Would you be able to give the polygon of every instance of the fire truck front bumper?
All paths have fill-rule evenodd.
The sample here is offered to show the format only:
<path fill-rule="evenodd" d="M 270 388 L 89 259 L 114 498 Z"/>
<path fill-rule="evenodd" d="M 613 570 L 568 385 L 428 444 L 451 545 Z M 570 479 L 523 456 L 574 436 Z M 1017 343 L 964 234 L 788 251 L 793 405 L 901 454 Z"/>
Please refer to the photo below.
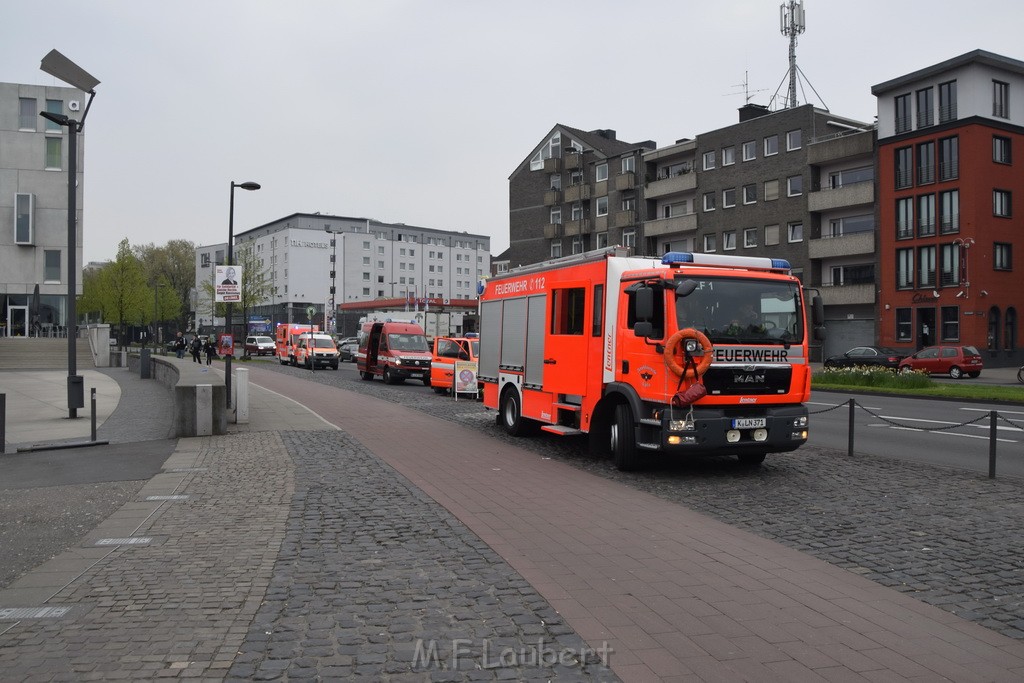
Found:
<path fill-rule="evenodd" d="M 666 452 L 699 454 L 720 453 L 735 454 L 749 452 L 767 453 L 792 451 L 806 443 L 809 433 L 807 408 L 802 405 L 764 406 L 751 410 L 732 408 L 695 408 L 692 413 L 687 409 L 666 409 L 661 412 L 660 434 L 638 439 L 638 446 L 648 444 Z"/>
<path fill-rule="evenodd" d="M 397 359 L 389 363 L 390 370 L 397 378 L 406 379 L 414 379 L 421 380 L 425 377 L 429 377 L 430 373 L 430 359 L 413 359 L 404 358 Z"/>

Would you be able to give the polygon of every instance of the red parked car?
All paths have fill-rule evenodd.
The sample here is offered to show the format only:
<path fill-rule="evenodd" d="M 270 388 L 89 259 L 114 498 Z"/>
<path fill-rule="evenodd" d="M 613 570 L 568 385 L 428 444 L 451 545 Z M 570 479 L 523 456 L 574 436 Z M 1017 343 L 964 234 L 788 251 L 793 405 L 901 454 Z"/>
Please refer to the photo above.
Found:
<path fill-rule="evenodd" d="M 915 370 L 923 371 L 929 374 L 947 374 L 954 379 L 959 379 L 965 375 L 971 378 L 979 377 L 983 368 L 983 361 L 981 355 L 976 347 L 968 345 L 941 345 L 924 348 L 900 362 L 899 367 L 899 372 L 909 372 Z"/>

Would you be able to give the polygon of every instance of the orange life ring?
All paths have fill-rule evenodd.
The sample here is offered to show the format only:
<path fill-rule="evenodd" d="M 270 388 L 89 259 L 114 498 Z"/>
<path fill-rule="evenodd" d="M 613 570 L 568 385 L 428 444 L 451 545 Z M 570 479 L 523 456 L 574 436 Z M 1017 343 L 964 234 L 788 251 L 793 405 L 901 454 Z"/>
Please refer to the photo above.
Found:
<path fill-rule="evenodd" d="M 696 380 L 705 373 L 712 361 L 712 344 L 706 335 L 695 329 L 687 328 L 676 332 L 667 340 L 663 356 L 667 366 L 674 374 L 687 379 Z M 694 339 L 699 342 L 704 352 L 702 356 L 696 359 L 696 365 L 686 368 L 677 358 L 677 350 L 684 339 Z"/>

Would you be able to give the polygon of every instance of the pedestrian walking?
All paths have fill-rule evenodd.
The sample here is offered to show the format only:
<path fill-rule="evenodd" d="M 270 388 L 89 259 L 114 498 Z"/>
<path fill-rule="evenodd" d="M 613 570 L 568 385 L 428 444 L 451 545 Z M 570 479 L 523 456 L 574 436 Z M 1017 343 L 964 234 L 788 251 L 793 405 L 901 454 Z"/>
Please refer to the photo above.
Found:
<path fill-rule="evenodd" d="M 178 359 L 182 359 L 187 346 L 186 341 L 182 333 L 183 332 L 178 331 L 176 337 L 174 344 L 174 350 Z"/>
<path fill-rule="evenodd" d="M 202 341 L 197 334 L 196 336 L 194 336 L 190 346 L 192 358 L 195 363 L 202 363 L 201 357 L 201 353 L 203 346 Z"/>
<path fill-rule="evenodd" d="M 211 365 L 213 360 L 217 357 L 216 348 L 216 344 L 212 337 L 206 340 L 204 347 L 206 355 L 206 364 Z"/>

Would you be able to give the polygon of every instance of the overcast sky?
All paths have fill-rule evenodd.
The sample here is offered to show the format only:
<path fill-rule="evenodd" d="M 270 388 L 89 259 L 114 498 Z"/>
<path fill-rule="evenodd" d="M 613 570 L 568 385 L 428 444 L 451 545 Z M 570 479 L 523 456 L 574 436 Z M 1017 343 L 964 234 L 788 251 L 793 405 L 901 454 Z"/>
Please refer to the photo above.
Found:
<path fill-rule="evenodd" d="M 298 212 L 318 212 L 489 235 L 495 256 L 508 246 L 508 176 L 557 122 L 582 129 L 611 128 L 629 143 L 653 139 L 659 146 L 736 123 L 746 73 L 752 102 L 766 104 L 780 89 L 788 69 L 788 41 L 779 31 L 779 0 L 513 0 L 333 0 L 177 0 L 159 3 L 136 0 L 43 0 L 5 3 L 0 14 L 0 81 L 46 85 L 58 83 L 38 69 L 41 58 L 54 47 L 101 80 L 85 129 L 84 260 L 112 259 L 122 237 L 136 244 L 183 238 L 204 245 L 227 240 L 230 181 L 262 183 L 260 192 L 236 191 L 235 233 Z M 840 115 L 871 123 L 876 113 L 870 86 L 978 48 L 1024 60 L 1024 5 L 1018 1 L 805 0 L 807 31 L 799 37 L 796 60 L 810 84 L 799 97 Z"/>

